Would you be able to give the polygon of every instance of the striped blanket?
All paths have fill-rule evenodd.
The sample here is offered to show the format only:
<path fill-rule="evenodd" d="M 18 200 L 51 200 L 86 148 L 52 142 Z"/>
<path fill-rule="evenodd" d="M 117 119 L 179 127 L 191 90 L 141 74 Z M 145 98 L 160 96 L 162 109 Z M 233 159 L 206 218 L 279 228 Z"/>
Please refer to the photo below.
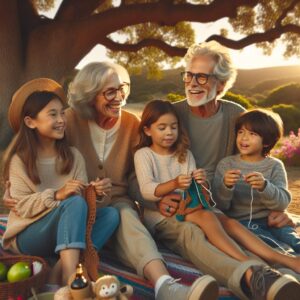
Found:
<path fill-rule="evenodd" d="M 134 270 L 121 264 L 112 252 L 104 249 L 101 253 L 101 260 L 99 273 L 116 275 L 121 282 L 132 285 L 134 289 L 134 296 L 130 299 L 137 300 L 150 300 L 154 299 L 154 291 L 152 286 L 149 282 L 137 275 Z M 202 274 L 189 262 L 183 259 L 179 256 L 162 247 L 160 250 L 166 261 L 169 272 L 175 278 L 181 278 L 181 283 L 188 285 L 191 285 L 195 279 Z M 219 292 L 219 300 L 238 300 L 229 290 L 223 287 L 220 287 Z M 4 231 L 6 227 L 7 217 L 5 216 L 0 216 L 0 243 Z M 6 252 L 0 246 L 0 257 L 4 255 L 10 255 L 10 253 Z"/>

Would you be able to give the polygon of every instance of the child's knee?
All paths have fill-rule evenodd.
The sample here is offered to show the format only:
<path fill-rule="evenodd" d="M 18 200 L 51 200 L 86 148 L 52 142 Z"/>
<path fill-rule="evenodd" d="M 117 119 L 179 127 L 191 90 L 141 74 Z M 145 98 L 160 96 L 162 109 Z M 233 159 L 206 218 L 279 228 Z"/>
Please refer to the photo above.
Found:
<path fill-rule="evenodd" d="M 84 198 L 80 195 L 76 195 L 72 196 L 63 201 L 62 201 L 61 205 L 65 207 L 65 208 L 68 207 L 68 209 L 73 209 L 80 210 L 81 213 L 86 212 L 87 212 L 88 207 L 86 202 Z"/>
<path fill-rule="evenodd" d="M 107 214 L 109 215 L 109 219 L 111 224 L 116 226 L 117 227 L 120 222 L 120 216 L 119 212 L 116 208 L 112 207 L 108 207 L 106 208 L 107 210 Z"/>

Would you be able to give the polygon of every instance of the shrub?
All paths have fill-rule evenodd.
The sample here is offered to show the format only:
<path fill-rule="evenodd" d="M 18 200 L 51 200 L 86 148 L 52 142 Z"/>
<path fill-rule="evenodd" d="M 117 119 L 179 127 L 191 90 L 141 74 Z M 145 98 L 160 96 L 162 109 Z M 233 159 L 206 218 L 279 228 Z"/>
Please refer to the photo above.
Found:
<path fill-rule="evenodd" d="M 232 101 L 239 104 L 245 108 L 248 109 L 253 107 L 253 106 L 248 99 L 244 97 L 245 96 L 239 94 L 235 94 L 231 92 L 227 92 L 224 96 L 223 98 L 227 100 Z"/>
<path fill-rule="evenodd" d="M 261 102 L 261 105 L 268 106 L 270 106 L 283 103 L 287 104 L 291 104 L 297 106 L 299 106 L 300 94 L 300 84 L 296 83 L 292 83 L 290 84 L 284 85 L 273 89 L 265 100 L 265 101 Z"/>
<path fill-rule="evenodd" d="M 287 165 L 290 166 L 300 166 L 300 127 L 298 130 L 297 136 L 292 130 L 288 136 L 283 137 L 273 150 L 271 151 L 271 155 L 280 159 Z"/>
<path fill-rule="evenodd" d="M 177 102 L 185 98 L 185 96 L 173 93 L 169 93 L 167 96 L 167 99 L 171 102 Z"/>
<path fill-rule="evenodd" d="M 300 109 L 294 106 L 295 105 L 282 104 L 278 104 L 280 105 L 275 105 L 271 107 L 272 110 L 280 115 L 283 121 L 284 125 L 284 130 L 285 134 L 289 134 L 290 131 L 293 131 L 298 130 L 296 129 L 300 127 Z"/>

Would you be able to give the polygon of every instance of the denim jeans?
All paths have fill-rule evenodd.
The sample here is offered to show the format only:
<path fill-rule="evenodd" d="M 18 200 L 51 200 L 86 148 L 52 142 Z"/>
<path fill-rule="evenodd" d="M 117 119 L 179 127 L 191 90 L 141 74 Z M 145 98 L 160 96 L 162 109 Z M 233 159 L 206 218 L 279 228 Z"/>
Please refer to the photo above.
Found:
<path fill-rule="evenodd" d="M 57 255 L 59 251 L 70 248 L 77 249 L 84 249 L 86 245 L 85 240 L 87 213 L 88 211 L 86 202 L 83 197 L 76 195 L 69 198 L 61 202 L 59 206 L 40 219 L 29 226 L 17 236 L 17 244 L 20 251 L 25 254 L 47 257 L 53 257 L 55 252 Z M 95 222 L 92 229 L 92 240 L 95 248 L 99 250 L 110 237 L 117 227 L 119 223 L 119 214 L 116 208 L 110 207 L 97 209 Z"/>
<path fill-rule="evenodd" d="M 300 238 L 292 226 L 285 226 L 281 228 L 269 227 L 267 218 L 261 218 L 252 220 L 250 225 L 250 229 L 248 226 L 249 220 L 241 220 L 240 223 L 242 224 L 268 244 L 272 247 L 276 248 L 278 245 L 291 253 L 300 254 Z"/>

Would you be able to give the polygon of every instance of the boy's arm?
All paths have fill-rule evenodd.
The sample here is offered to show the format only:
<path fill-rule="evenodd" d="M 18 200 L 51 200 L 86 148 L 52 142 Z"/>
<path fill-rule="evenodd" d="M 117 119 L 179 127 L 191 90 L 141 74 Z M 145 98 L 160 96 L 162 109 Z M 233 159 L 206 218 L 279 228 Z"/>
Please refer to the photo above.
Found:
<path fill-rule="evenodd" d="M 265 187 L 262 191 L 258 191 L 260 196 L 260 200 L 267 208 L 271 210 L 284 211 L 290 203 L 291 199 L 291 195 L 287 188 L 287 175 L 283 164 L 281 161 L 277 161 L 272 170 L 271 178 L 266 179 L 266 183 Z"/>

